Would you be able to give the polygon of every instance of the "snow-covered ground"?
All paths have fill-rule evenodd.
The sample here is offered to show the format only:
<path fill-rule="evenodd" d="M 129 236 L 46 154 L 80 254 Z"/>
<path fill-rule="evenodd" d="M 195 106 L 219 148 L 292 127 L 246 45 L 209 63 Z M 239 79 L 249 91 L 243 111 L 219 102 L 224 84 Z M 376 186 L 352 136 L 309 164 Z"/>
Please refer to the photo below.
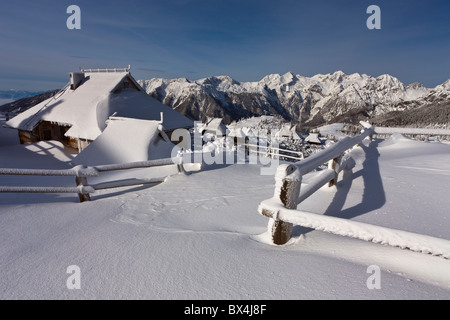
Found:
<path fill-rule="evenodd" d="M 280 300 L 303 299 L 450 299 L 450 261 L 443 258 L 297 227 L 293 230 L 294 238 L 285 246 L 268 245 L 266 234 L 268 219 L 258 214 L 257 209 L 260 202 L 274 195 L 274 176 L 260 174 L 260 164 L 205 165 L 201 171 L 172 176 L 164 183 L 149 187 L 133 187 L 100 192 L 93 195 L 91 202 L 79 203 L 76 194 L 0 194 L 0 299 L 275 299 Z M 363 146 L 352 151 L 357 164 L 350 174 L 341 175 L 337 187 L 324 187 L 298 206 L 303 210 L 388 227 L 450 240 L 450 200 L 448 193 L 450 178 L 450 146 L 437 142 L 431 143 L 419 142 L 396 135 L 387 140 L 365 141 Z M 64 154 L 58 142 L 42 142 L 32 145 L 18 145 L 3 137 L 0 141 L 0 167 L 68 169 L 73 156 Z M 74 186 L 74 177 L 26 177 L 0 176 L 0 185 L 48 185 Z M 67 289 L 68 266 L 79 266 L 81 289 Z M 371 266 L 378 266 L 381 272 L 379 279 L 381 289 L 368 289 L 367 282 L 372 275 Z M 310 173 L 302 179 L 305 184 L 316 173 Z"/>

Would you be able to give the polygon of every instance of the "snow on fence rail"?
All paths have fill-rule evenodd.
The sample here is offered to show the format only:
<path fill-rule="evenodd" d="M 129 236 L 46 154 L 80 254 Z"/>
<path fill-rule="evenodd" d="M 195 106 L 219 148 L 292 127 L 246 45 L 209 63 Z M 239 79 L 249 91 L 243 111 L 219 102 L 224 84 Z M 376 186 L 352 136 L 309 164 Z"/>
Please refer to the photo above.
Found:
<path fill-rule="evenodd" d="M 282 149 L 269 146 L 260 145 L 256 145 L 247 143 L 245 145 L 247 148 L 248 152 L 266 155 L 272 157 L 287 158 L 299 161 L 304 159 L 304 155 L 303 152 L 286 149 Z M 282 154 L 280 154 L 280 151 L 284 152 L 298 155 L 298 157 Z M 266 151 L 261 151 L 264 150 Z M 276 151 L 278 152 L 273 152 Z"/>
<path fill-rule="evenodd" d="M 418 135 L 441 136 L 450 136 L 450 129 L 436 128 L 417 128 L 395 127 L 381 127 L 375 126 L 377 127 L 373 127 L 374 131 L 374 134 L 383 134 L 381 135 L 390 134 L 394 134 L 396 133 L 408 135 Z M 366 128 L 372 127 L 369 122 L 360 121 L 361 125 Z"/>
<path fill-rule="evenodd" d="M 129 72 L 131 68 L 131 66 L 126 67 L 128 68 L 97 68 L 91 69 L 93 68 L 88 69 L 84 68 L 80 68 L 80 72 L 92 73 L 97 72 L 107 72 L 105 73 L 114 72 Z"/>
<path fill-rule="evenodd" d="M 285 222 L 334 234 L 392 246 L 442 257 L 446 259 L 450 259 L 450 241 L 443 239 L 433 237 L 395 229 L 371 225 L 366 223 L 328 216 L 319 215 L 314 213 L 290 209 L 284 207 L 279 205 L 272 205 L 264 203 L 264 215 L 268 216 L 272 218 L 275 216 L 280 220 Z"/>
<path fill-rule="evenodd" d="M 426 253 L 450 259 L 450 241 L 423 235 L 368 224 L 340 218 L 328 216 L 297 210 L 297 205 L 327 183 L 331 186 L 336 183 L 339 172 L 343 170 L 351 170 L 356 163 L 346 151 L 361 143 L 367 137 L 372 137 L 375 128 L 362 125 L 367 128 L 358 136 L 345 138 L 321 152 L 315 154 L 297 163 L 280 165 L 277 170 L 274 196 L 261 202 L 258 208 L 259 213 L 269 218 L 268 231 L 271 235 L 271 239 L 274 244 L 281 245 L 287 243 L 291 237 L 293 224 L 343 236 L 409 249 L 413 251 Z M 310 182 L 307 186 L 301 188 L 302 176 L 320 166 L 328 161 L 328 169 L 320 171 Z"/>
<path fill-rule="evenodd" d="M 390 127 L 375 127 L 375 134 L 392 134 L 397 133 L 411 135 L 423 135 L 444 136 L 450 136 L 450 129 L 428 128 L 412 128 Z"/>
<path fill-rule="evenodd" d="M 99 176 L 99 172 L 155 167 L 159 166 L 176 165 L 179 174 L 184 173 L 182 158 L 174 159 L 171 158 L 161 159 L 120 164 L 101 165 L 88 167 L 81 166 L 77 166 L 70 169 L 62 170 L 30 169 L 4 168 L 0 168 L 0 175 L 20 175 L 43 176 L 75 176 L 76 187 L 40 187 L 18 186 L 0 186 L 0 193 L 77 193 L 81 202 L 90 201 L 90 194 L 98 190 L 130 186 L 163 182 L 165 178 L 151 179 L 126 179 L 106 182 L 90 185 L 88 183 L 87 178 Z"/>

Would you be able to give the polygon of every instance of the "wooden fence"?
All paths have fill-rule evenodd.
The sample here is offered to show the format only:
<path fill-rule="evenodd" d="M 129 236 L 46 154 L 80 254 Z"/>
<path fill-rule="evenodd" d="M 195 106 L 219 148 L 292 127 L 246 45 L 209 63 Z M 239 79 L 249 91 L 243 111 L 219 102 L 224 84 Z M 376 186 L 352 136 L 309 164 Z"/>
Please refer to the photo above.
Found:
<path fill-rule="evenodd" d="M 273 198 L 262 201 L 258 208 L 259 213 L 269 218 L 268 229 L 273 243 L 279 245 L 287 243 L 291 237 L 293 224 L 343 236 L 409 249 L 413 251 L 422 252 L 450 259 L 450 241 L 446 240 L 399 230 L 381 227 L 355 221 L 297 210 L 299 204 L 328 182 L 329 187 L 336 183 L 339 172 L 343 170 L 351 170 L 355 163 L 347 151 L 360 143 L 367 137 L 371 138 L 374 133 L 374 128 L 363 124 L 366 128 L 360 135 L 353 137 L 346 137 L 330 147 L 303 160 L 292 164 L 284 164 L 279 166 L 275 177 L 275 189 Z M 312 171 L 327 162 L 329 168 L 318 172 L 316 176 L 310 180 L 308 185 L 301 187 L 302 176 Z"/>
<path fill-rule="evenodd" d="M 367 137 L 373 135 L 373 128 L 366 128 L 361 135 L 354 137 L 346 137 L 323 151 L 315 154 L 299 162 L 291 164 L 284 164 L 279 166 L 275 177 L 276 183 L 274 197 L 262 202 L 259 207 L 259 213 L 270 218 L 269 227 L 272 238 L 273 244 L 285 244 L 291 237 L 293 224 L 278 218 L 277 214 L 278 210 L 272 210 L 279 205 L 287 209 L 296 209 L 298 204 L 327 183 L 332 187 L 336 182 L 339 172 L 345 169 L 350 169 L 354 162 L 352 158 L 344 155 L 347 150 L 360 143 Z M 304 188 L 300 190 L 302 176 L 321 166 L 328 161 L 328 169 L 322 171 Z"/>
<path fill-rule="evenodd" d="M 182 158 L 166 158 L 162 159 L 120 164 L 103 165 L 87 167 L 81 166 L 77 166 L 70 169 L 62 170 L 30 169 L 4 168 L 0 168 L 0 175 L 19 175 L 42 176 L 71 176 L 75 177 L 76 187 L 41 187 L 19 186 L 0 186 L 0 193 L 5 193 L 9 192 L 16 193 L 77 193 L 81 202 L 90 201 L 90 194 L 98 190 L 147 184 L 159 183 L 164 182 L 165 178 L 149 179 L 125 179 L 94 184 L 89 184 L 87 178 L 90 177 L 97 177 L 102 172 L 143 168 L 147 168 L 161 166 L 176 165 L 179 174 L 184 173 Z"/>

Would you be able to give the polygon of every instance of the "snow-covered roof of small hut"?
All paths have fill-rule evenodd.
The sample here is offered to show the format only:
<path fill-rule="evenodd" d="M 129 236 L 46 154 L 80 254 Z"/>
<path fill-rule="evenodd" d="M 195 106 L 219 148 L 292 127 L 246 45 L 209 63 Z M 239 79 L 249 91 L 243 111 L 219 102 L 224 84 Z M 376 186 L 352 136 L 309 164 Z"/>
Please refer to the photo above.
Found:
<path fill-rule="evenodd" d="M 225 135 L 227 130 L 226 126 L 223 124 L 222 119 L 223 118 L 213 118 L 209 120 L 204 128 L 202 128 L 202 131 L 207 131 L 205 132 L 212 133 L 218 135 Z"/>
<path fill-rule="evenodd" d="M 258 134 L 260 130 L 259 125 L 262 120 L 264 116 L 260 117 L 254 117 L 246 119 L 241 120 L 238 122 L 233 122 L 227 126 L 229 133 L 228 135 L 232 137 L 244 137 L 258 135 Z"/>
<path fill-rule="evenodd" d="M 175 146 L 165 135 L 159 122 L 155 121 L 118 117 L 112 117 L 107 122 L 107 126 L 103 133 L 85 149 L 72 160 L 73 164 L 77 165 L 81 164 L 91 166 L 106 164 L 118 164 L 141 161 L 151 160 L 171 157 L 171 152 Z"/>
<path fill-rule="evenodd" d="M 235 122 L 234 122 L 227 126 L 228 134 L 228 136 L 233 137 L 237 137 L 237 138 L 241 137 L 245 137 L 246 136 L 242 129 L 242 127 L 238 126 L 237 126 Z"/>
<path fill-rule="evenodd" d="M 334 123 L 332 124 L 325 125 L 323 126 L 318 128 L 318 130 L 322 136 L 328 136 L 332 135 L 335 139 L 339 140 L 344 138 L 348 136 L 344 133 L 341 131 L 344 129 L 345 125 L 344 123 Z"/>
<path fill-rule="evenodd" d="M 131 76 L 129 72 L 116 72 L 110 73 L 101 72 L 85 73 L 85 78 L 74 91 L 68 86 L 61 94 L 46 100 L 27 110 L 7 122 L 7 125 L 13 128 L 29 131 L 33 130 L 42 120 L 72 127 L 66 132 L 66 136 L 90 140 L 95 140 L 106 127 L 105 121 L 114 113 L 118 116 L 129 117 L 150 120 L 160 120 L 160 112 L 164 113 L 164 130 L 172 130 L 178 128 L 189 128 L 193 126 L 193 122 L 186 117 L 148 95 L 136 82 Z M 124 89 L 117 93 L 113 93 L 127 77 L 140 90 Z"/>
<path fill-rule="evenodd" d="M 285 136 L 290 137 L 292 135 L 291 126 L 290 124 L 284 124 L 278 132 L 277 135 L 282 137 Z"/>
<path fill-rule="evenodd" d="M 296 131 L 296 127 L 295 125 L 293 126 L 289 124 L 284 124 L 281 128 L 276 134 L 276 136 L 281 137 L 287 137 L 291 138 L 295 140 L 300 140 L 302 139 L 298 133 Z"/>
<path fill-rule="evenodd" d="M 320 144 L 322 144 L 322 142 L 319 138 L 319 133 L 311 133 L 308 135 L 309 136 L 305 138 L 305 142 Z"/>

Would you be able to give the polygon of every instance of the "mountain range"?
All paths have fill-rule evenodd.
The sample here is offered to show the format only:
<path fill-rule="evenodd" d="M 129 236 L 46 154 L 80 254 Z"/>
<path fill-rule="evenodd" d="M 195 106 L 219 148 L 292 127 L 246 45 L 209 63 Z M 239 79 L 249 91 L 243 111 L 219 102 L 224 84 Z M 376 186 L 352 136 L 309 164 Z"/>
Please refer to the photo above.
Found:
<path fill-rule="evenodd" d="M 6 90 L 0 91 L 0 99 L 5 100 L 18 100 L 24 98 L 31 97 L 42 93 L 44 92 L 32 92 L 23 90 L 19 90 L 9 89 L 11 90 Z"/>
<path fill-rule="evenodd" d="M 254 116 L 269 115 L 278 116 L 287 121 L 297 125 L 301 129 L 307 129 L 335 122 L 357 123 L 361 120 L 368 120 L 375 125 L 386 126 L 427 126 L 439 124 L 450 125 L 450 79 L 434 88 L 428 88 L 419 83 L 405 85 L 395 77 L 386 74 L 377 77 L 356 73 L 347 75 L 340 70 L 331 74 L 318 74 L 311 77 L 306 77 L 289 72 L 284 74 L 271 74 L 255 82 L 239 82 L 228 76 L 215 76 L 193 81 L 183 78 L 170 79 L 156 78 L 138 81 L 148 94 L 193 120 L 205 121 L 210 117 L 221 117 L 227 125 L 233 121 Z M 18 100 L 1 106 L 0 112 L 19 113 L 55 94 L 59 90 L 54 90 Z M 33 94 L 28 92 L 10 91 L 3 93 L 15 99 L 22 94 L 29 96 Z"/>
<path fill-rule="evenodd" d="M 411 120 L 417 118 L 425 124 L 440 123 L 450 123 L 450 80 L 434 88 L 428 88 L 419 83 L 405 85 L 395 77 L 386 74 L 377 77 L 356 73 L 348 75 L 341 71 L 330 74 L 318 74 L 312 77 L 306 77 L 289 72 L 285 74 L 271 74 L 256 82 L 239 82 L 228 76 L 218 76 L 192 81 L 185 78 L 169 79 L 156 78 L 138 81 L 148 94 L 194 120 L 205 120 L 209 117 L 221 117 L 227 123 L 244 118 L 263 115 L 278 115 L 288 121 L 307 128 L 334 122 L 346 122 L 355 123 L 362 119 L 377 122 L 392 118 L 401 117 L 393 122 L 402 125 L 401 115 L 408 114 Z M 434 114 L 427 121 L 427 109 Z M 419 116 L 415 115 L 420 108 Z"/>
<path fill-rule="evenodd" d="M 0 105 L 0 112 L 16 114 L 24 111 L 45 100 L 51 97 L 56 94 L 60 90 L 53 90 L 46 92 L 34 92 L 36 93 L 25 91 L 21 91 L 22 93 L 14 96 L 11 100 L 15 100 L 7 103 Z M 20 91 L 9 90 L 12 92 L 18 92 Z"/>

